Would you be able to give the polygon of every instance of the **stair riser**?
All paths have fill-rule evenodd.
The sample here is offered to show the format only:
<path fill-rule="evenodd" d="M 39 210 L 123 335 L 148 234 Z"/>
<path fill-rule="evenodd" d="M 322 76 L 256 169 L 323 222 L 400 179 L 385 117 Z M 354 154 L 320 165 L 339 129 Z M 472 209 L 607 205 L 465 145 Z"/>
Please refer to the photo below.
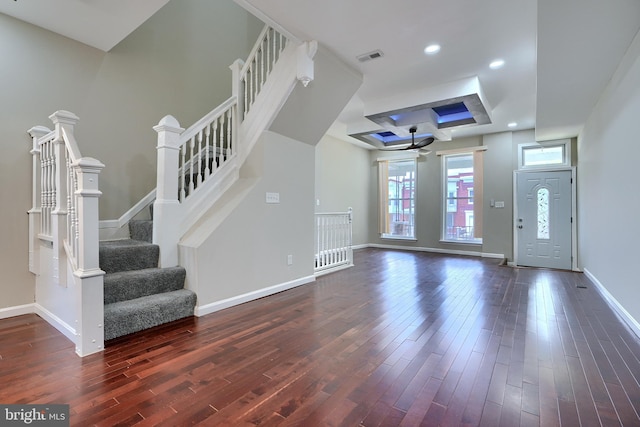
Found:
<path fill-rule="evenodd" d="M 154 268 L 158 266 L 159 250 L 157 246 L 150 245 L 146 246 L 141 246 L 121 247 L 116 249 L 100 247 L 99 257 L 100 267 L 106 274 L 118 272 Z"/>
<path fill-rule="evenodd" d="M 196 302 L 196 295 L 191 291 L 183 289 L 181 290 L 105 305 L 104 312 L 105 340 L 109 340 L 193 315 Z"/>
<path fill-rule="evenodd" d="M 186 271 L 181 267 L 172 267 L 174 268 L 138 270 L 107 274 L 104 278 L 104 303 L 109 304 L 122 301 L 134 299 L 150 295 L 183 289 L 186 275 Z"/>

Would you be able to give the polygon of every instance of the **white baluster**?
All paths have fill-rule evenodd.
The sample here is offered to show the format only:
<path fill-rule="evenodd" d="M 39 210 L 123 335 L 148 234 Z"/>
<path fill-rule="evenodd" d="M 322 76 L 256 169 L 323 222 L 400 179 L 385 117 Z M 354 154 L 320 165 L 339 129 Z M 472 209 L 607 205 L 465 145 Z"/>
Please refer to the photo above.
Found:
<path fill-rule="evenodd" d="M 197 136 L 198 142 L 197 160 L 198 160 L 196 164 L 197 183 L 198 187 L 202 182 L 202 146 L 203 132 L 201 129 Z"/>
<path fill-rule="evenodd" d="M 179 180 L 180 180 L 179 201 L 183 201 L 186 197 L 186 180 L 185 176 L 187 172 L 186 161 L 186 152 L 187 148 L 186 143 L 180 147 L 180 152 L 181 164 Z"/>
<path fill-rule="evenodd" d="M 189 171 L 189 187 L 188 196 L 190 196 L 193 192 L 195 188 L 194 183 L 194 158 L 195 140 L 195 136 L 190 139 L 189 143 L 190 151 L 189 160 L 190 164 Z"/>
<path fill-rule="evenodd" d="M 47 145 L 46 143 L 41 146 L 41 195 L 40 193 L 41 203 L 40 201 L 42 211 L 41 216 L 41 233 L 44 235 L 48 235 L 47 220 L 49 212 L 48 211 L 48 154 Z"/>
<path fill-rule="evenodd" d="M 209 177 L 211 173 L 211 161 L 210 156 L 211 158 L 210 149 L 211 123 L 208 123 L 205 129 L 205 180 Z"/>
<path fill-rule="evenodd" d="M 273 29 L 269 28 L 266 34 L 266 38 L 267 60 L 267 73 L 270 73 L 272 69 L 273 58 L 272 39 L 272 30 Z"/>
<path fill-rule="evenodd" d="M 214 159 L 212 166 L 213 171 L 215 172 L 219 166 L 219 161 L 220 161 L 219 157 L 218 138 L 218 128 L 219 118 L 216 118 L 213 123 L 213 133 L 212 150 Z"/>
<path fill-rule="evenodd" d="M 261 43 L 261 46 L 259 50 L 259 56 L 258 54 L 259 59 L 260 71 L 260 87 L 261 89 L 264 84 L 265 78 L 265 73 L 264 64 L 265 58 L 264 56 L 265 52 L 264 43 L 264 39 Z"/>
<path fill-rule="evenodd" d="M 226 115 L 227 117 L 227 147 L 226 158 L 230 160 L 232 153 L 232 147 L 234 143 L 231 138 L 232 134 L 232 119 L 231 110 L 228 110 Z"/>

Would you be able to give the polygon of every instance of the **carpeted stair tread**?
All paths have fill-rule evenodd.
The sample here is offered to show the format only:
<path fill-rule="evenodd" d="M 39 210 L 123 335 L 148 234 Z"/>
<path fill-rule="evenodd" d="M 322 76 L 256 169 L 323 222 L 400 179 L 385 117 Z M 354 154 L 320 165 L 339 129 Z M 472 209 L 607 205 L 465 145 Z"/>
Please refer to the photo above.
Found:
<path fill-rule="evenodd" d="M 129 239 L 124 240 L 106 241 L 100 242 L 99 251 L 99 260 L 100 268 L 108 274 L 123 271 L 142 269 L 154 268 L 158 266 L 159 252 L 159 247 L 150 243 Z"/>
<path fill-rule="evenodd" d="M 184 268 L 179 266 L 168 268 L 153 268 L 137 270 L 123 271 L 104 275 L 104 303 L 109 304 L 121 301 L 134 299 L 154 294 L 169 292 L 185 288 L 184 287 L 186 272 Z"/>
<path fill-rule="evenodd" d="M 153 220 L 131 220 L 129 223 L 129 227 L 131 239 L 145 242 L 152 243 L 153 227 Z"/>
<path fill-rule="evenodd" d="M 104 339 L 108 340 L 146 329 L 193 315 L 196 302 L 196 293 L 186 289 L 151 295 L 135 299 L 106 304 L 104 308 Z"/>

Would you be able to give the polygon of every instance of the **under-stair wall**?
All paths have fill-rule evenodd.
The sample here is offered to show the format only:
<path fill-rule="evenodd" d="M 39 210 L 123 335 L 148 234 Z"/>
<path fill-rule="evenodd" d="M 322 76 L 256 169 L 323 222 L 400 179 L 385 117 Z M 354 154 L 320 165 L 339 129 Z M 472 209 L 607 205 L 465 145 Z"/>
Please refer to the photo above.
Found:
<path fill-rule="evenodd" d="M 315 146 L 361 84 L 362 77 L 329 52 L 320 47 L 314 58 L 314 79 L 306 88 L 298 83 L 273 122 L 271 129 L 277 126 L 278 132 L 264 131 L 240 171 L 239 180 L 186 234 L 179 242 L 179 264 L 187 269 L 187 287 L 198 294 L 197 315 L 201 315 L 309 282 L 314 280 L 314 212 Z M 267 193 L 278 193 L 279 203 L 267 203 Z"/>

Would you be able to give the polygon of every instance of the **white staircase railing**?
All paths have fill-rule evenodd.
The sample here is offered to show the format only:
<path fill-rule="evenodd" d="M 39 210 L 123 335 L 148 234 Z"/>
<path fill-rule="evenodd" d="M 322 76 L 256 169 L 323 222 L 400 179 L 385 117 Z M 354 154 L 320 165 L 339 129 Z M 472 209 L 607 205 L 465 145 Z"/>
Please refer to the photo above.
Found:
<path fill-rule="evenodd" d="M 84 355 L 103 350 L 102 314 L 103 298 L 103 271 L 99 269 L 98 199 L 101 194 L 98 183 L 99 174 L 104 165 L 95 159 L 82 157 L 74 136 L 74 127 L 79 118 L 69 111 L 58 111 L 49 116 L 55 127 L 53 131 L 41 126 L 34 127 L 28 131 L 32 138 L 33 174 L 32 207 L 29 211 L 29 270 L 39 276 L 44 273 L 47 277 L 40 283 L 44 287 L 40 293 L 46 294 L 46 298 L 39 299 L 37 290 L 36 306 L 54 317 L 64 317 L 64 313 L 55 311 L 75 309 L 75 325 L 63 326 L 74 330 L 77 354 Z M 67 277 L 67 269 L 73 272 L 73 277 Z"/>
<path fill-rule="evenodd" d="M 352 235 L 352 208 L 349 208 L 347 212 L 323 213 L 315 213 L 315 220 L 316 230 L 315 241 L 315 272 L 316 276 L 354 265 L 353 264 Z"/>
<path fill-rule="evenodd" d="M 179 168 L 179 201 L 183 202 L 188 196 L 192 195 L 196 188 L 210 178 L 214 177 L 217 171 L 221 169 L 237 155 L 236 140 L 234 133 L 237 102 L 233 96 L 182 133 L 179 140 L 180 147 Z"/>
<path fill-rule="evenodd" d="M 208 206 L 212 205 L 239 177 L 239 169 L 262 132 L 267 129 L 293 89 L 297 80 L 307 83 L 313 79 L 313 56 L 318 46 L 314 43 L 303 43 L 296 47 L 281 34 L 266 25 L 246 61 L 236 60 L 230 67 L 232 71 L 232 97 L 186 130 L 180 127 L 179 123 L 173 116 L 165 116 L 154 129 L 158 134 L 158 161 L 156 199 L 154 203 L 153 242 L 160 246 L 160 267 L 176 266 L 178 262 L 178 241 L 188 228 Z"/>
<path fill-rule="evenodd" d="M 248 60 L 243 64 L 239 74 L 239 81 L 243 91 L 242 102 L 242 119 L 247 115 L 252 106 L 265 83 L 266 79 L 271 72 L 288 42 L 285 36 L 279 33 L 274 29 L 268 26 L 265 26 L 249 56 Z"/>

